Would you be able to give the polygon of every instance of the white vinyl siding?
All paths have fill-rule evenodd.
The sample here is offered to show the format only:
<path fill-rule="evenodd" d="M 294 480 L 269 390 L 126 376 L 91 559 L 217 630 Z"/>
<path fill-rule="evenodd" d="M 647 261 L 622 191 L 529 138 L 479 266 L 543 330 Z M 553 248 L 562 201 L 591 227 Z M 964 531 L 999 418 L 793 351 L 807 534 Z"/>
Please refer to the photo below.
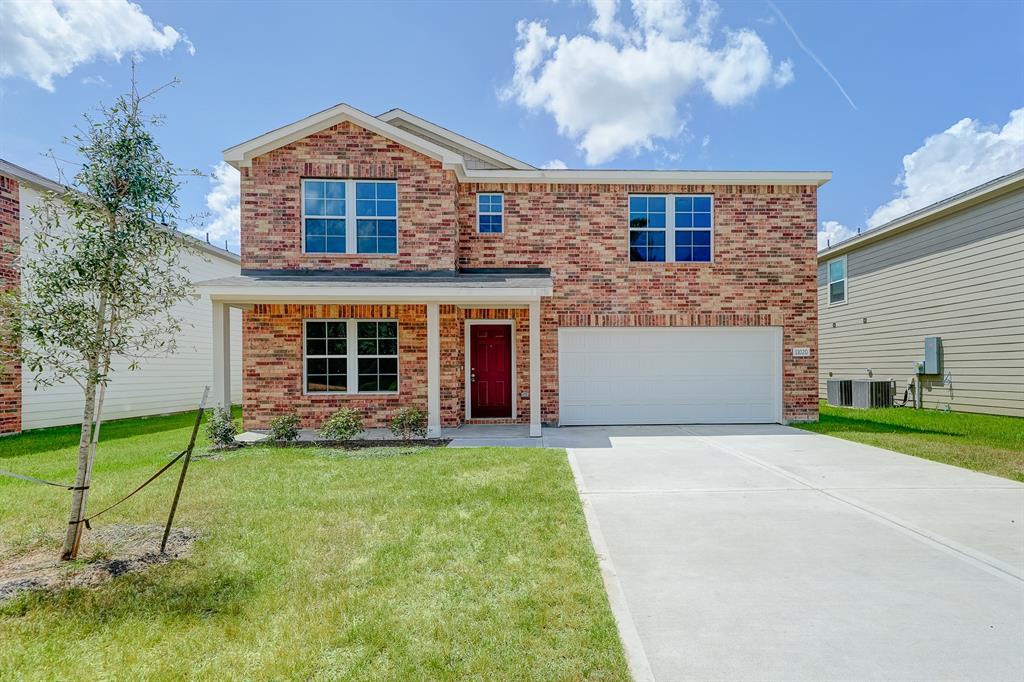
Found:
<path fill-rule="evenodd" d="M 1024 416 L 1024 266 L 1024 191 L 1017 190 L 903 233 L 846 253 L 849 296 L 847 305 L 829 307 L 826 264 L 819 265 L 819 346 L 820 394 L 824 399 L 830 371 L 833 378 L 866 379 L 870 368 L 874 379 L 896 379 L 899 399 L 916 363 L 923 359 L 925 336 L 942 337 L 945 376 L 924 377 L 924 407 Z"/>
<path fill-rule="evenodd" d="M 212 304 L 206 296 L 193 301 L 185 301 L 173 306 L 172 312 L 183 324 L 177 338 L 177 352 L 172 355 L 141 360 L 139 369 L 130 371 L 125 361 L 116 361 L 105 399 L 103 419 L 112 419 L 177 412 L 197 408 L 204 386 L 213 385 Z M 30 429 L 80 423 L 84 401 L 80 387 L 72 381 L 37 389 L 31 372 L 23 369 L 22 429 Z M 238 263 L 211 255 L 183 254 L 182 264 L 194 281 L 238 275 L 240 271 Z M 241 340 L 241 311 L 231 310 L 232 372 L 232 401 L 240 404 L 242 395 Z M 33 222 L 30 207 L 39 200 L 39 194 L 32 188 L 22 183 L 20 190 L 22 239 L 31 234 Z"/>

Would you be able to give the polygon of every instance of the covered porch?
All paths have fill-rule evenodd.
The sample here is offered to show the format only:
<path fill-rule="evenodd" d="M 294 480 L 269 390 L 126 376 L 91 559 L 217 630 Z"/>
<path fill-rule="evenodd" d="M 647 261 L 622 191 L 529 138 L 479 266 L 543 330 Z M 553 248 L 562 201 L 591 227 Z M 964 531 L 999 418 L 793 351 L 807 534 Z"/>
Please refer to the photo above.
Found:
<path fill-rule="evenodd" d="M 505 426 L 521 425 L 530 438 L 541 436 L 541 302 L 553 292 L 550 274 L 545 270 L 517 269 L 424 272 L 406 271 L 245 271 L 239 276 L 203 282 L 199 288 L 210 297 L 213 308 L 214 401 L 221 406 L 230 404 L 231 376 L 229 310 L 237 307 L 243 310 L 243 388 L 246 428 L 264 428 L 271 415 L 297 411 L 308 429 L 332 411 L 350 406 L 363 410 L 369 428 L 384 428 L 389 415 L 402 407 L 416 407 L 427 412 L 428 437 L 442 437 L 442 429 L 480 422 L 482 416 Z M 469 363 L 474 351 L 469 342 L 488 330 L 500 337 L 508 324 L 512 372 L 508 382 L 499 382 L 509 401 L 509 415 L 480 408 L 488 379 Z M 371 340 L 363 338 L 363 327 L 378 321 L 394 330 L 394 355 L 360 355 Z M 326 341 L 339 348 L 329 360 L 307 355 L 319 341 L 307 337 L 308 324 L 322 321 L 337 327 L 339 338 Z M 397 372 L 393 377 L 382 373 L 377 384 L 369 383 L 362 370 L 379 364 L 380 372 Z M 332 375 L 309 375 L 313 363 L 326 368 Z M 385 339 L 381 339 L 373 353 L 384 353 Z"/>

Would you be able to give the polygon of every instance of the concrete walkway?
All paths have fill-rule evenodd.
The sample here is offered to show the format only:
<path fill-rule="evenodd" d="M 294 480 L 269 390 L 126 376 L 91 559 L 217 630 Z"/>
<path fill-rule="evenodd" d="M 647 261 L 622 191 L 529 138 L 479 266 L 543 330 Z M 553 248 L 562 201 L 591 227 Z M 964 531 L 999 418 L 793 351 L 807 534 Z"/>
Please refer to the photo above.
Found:
<path fill-rule="evenodd" d="M 567 448 L 610 597 L 636 679 L 667 680 L 1024 680 L 1024 485 L 875 448 L 779 426 L 573 428 L 545 430 L 543 445 Z"/>

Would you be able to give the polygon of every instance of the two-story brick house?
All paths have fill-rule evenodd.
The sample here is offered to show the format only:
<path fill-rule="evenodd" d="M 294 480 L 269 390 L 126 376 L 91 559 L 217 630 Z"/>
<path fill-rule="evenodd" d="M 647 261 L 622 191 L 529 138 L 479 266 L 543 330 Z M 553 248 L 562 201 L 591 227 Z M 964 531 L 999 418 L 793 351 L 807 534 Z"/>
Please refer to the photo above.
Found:
<path fill-rule="evenodd" d="M 225 150 L 225 159 L 241 171 L 241 275 L 204 283 L 213 301 L 217 347 L 229 348 L 225 322 L 229 307 L 243 308 L 243 415 L 247 428 L 266 428 L 273 417 L 296 410 L 308 428 L 344 405 L 362 409 L 367 426 L 384 426 L 398 407 L 413 406 L 428 410 L 430 431 L 476 421 L 527 423 L 535 436 L 542 425 L 784 422 L 817 419 L 816 194 L 829 172 L 541 170 L 397 109 L 375 117 L 343 104 Z M 215 357 L 215 397 L 223 404 L 230 390 L 228 355 Z"/>

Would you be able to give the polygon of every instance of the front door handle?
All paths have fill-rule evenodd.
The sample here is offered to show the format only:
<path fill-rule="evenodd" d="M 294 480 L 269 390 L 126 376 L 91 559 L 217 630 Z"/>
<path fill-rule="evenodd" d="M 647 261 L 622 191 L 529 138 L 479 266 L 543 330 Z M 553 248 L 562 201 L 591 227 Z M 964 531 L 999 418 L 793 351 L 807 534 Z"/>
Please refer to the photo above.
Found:
<path fill-rule="evenodd" d="M 470 376 L 471 383 L 475 383 L 475 369 L 471 369 L 471 378 Z"/>

